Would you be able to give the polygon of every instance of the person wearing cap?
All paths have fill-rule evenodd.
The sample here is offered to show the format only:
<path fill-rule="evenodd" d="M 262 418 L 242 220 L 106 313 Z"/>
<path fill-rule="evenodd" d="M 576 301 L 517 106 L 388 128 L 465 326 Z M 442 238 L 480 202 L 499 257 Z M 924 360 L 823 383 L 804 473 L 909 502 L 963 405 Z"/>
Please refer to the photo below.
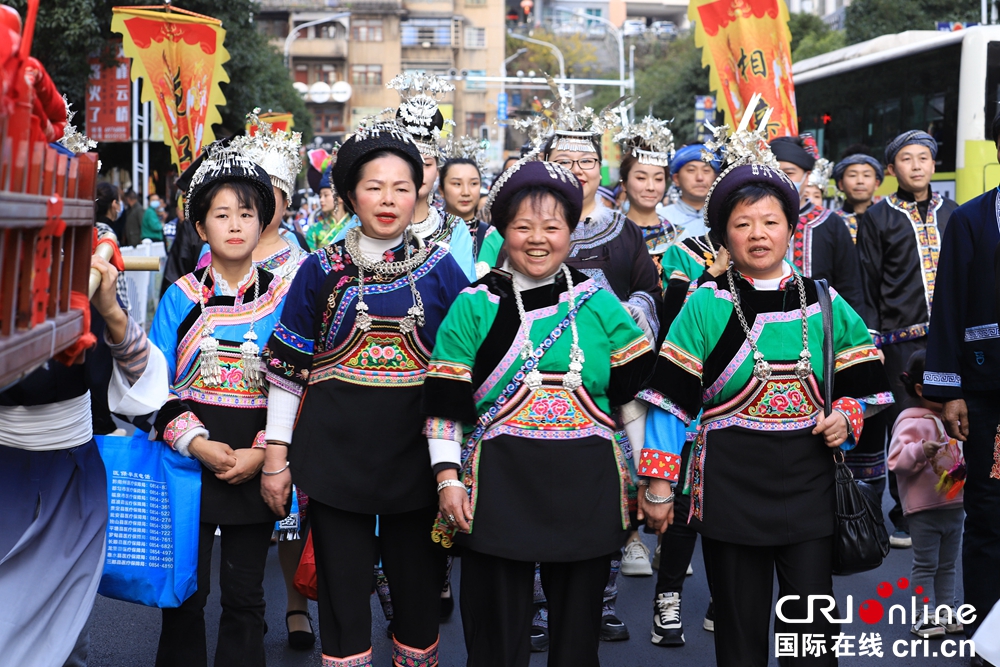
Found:
<path fill-rule="evenodd" d="M 1000 464 L 1000 452 L 996 445 L 996 426 L 1000 421 L 1000 332 L 997 322 L 996 273 L 989 268 L 995 265 L 1000 238 L 1000 189 L 993 187 L 984 194 L 962 205 L 952 213 L 943 235 L 935 286 L 935 299 L 927 342 L 927 355 L 923 383 L 924 397 L 944 403 L 943 420 L 950 436 L 962 441 L 967 473 L 964 487 L 966 518 L 963 540 L 963 569 L 965 601 L 976 609 L 976 619 L 966 624 L 966 634 L 971 637 L 987 613 L 1000 599 Z M 992 121 L 992 137 L 1000 154 L 1000 116 L 999 112 Z"/>
<path fill-rule="evenodd" d="M 306 239 L 311 251 L 315 251 L 333 242 L 351 218 L 340 198 L 333 188 L 331 178 L 332 166 L 337 156 L 321 149 L 308 151 L 308 164 L 307 179 L 311 187 L 319 196 L 320 209 L 310 213 L 306 230 Z"/>
<path fill-rule="evenodd" d="M 274 513 L 260 497 L 260 473 L 264 463 L 267 398 L 262 362 L 255 339 L 266 340 L 280 315 L 289 284 L 254 264 L 252 254 L 262 232 L 274 217 L 275 203 L 271 179 L 263 169 L 223 141 L 213 144 L 191 180 L 185 215 L 211 249 L 210 265 L 180 278 L 161 298 L 150 332 L 150 340 L 167 358 L 171 396 L 156 415 L 155 428 L 160 438 L 181 455 L 197 459 L 202 465 L 197 591 L 178 608 L 163 610 L 156 666 L 206 665 L 207 649 L 204 610 L 208 598 L 212 552 L 217 528 L 221 533 L 224 573 L 220 580 L 223 607 L 215 656 L 216 664 L 264 666 L 264 569 L 275 521 L 288 512 Z"/>
<path fill-rule="evenodd" d="M 873 157 L 867 154 L 867 147 L 863 145 L 855 145 L 848 148 L 843 157 L 834 167 L 832 173 L 837 189 L 843 193 L 844 199 L 842 205 L 834 211 L 848 226 L 852 239 L 856 241 L 858 220 L 870 206 L 881 199 L 874 194 L 884 179 L 884 171 L 882 165 Z"/>
<path fill-rule="evenodd" d="M 612 293 L 601 288 L 597 280 L 567 265 L 572 233 L 581 217 L 583 186 L 572 173 L 558 165 L 528 158 L 516 162 L 494 185 L 487 205 L 492 223 L 504 237 L 507 255 L 502 265 L 459 294 L 440 329 L 428 371 L 423 401 L 430 454 L 439 485 L 440 521 L 434 532 L 437 540 L 455 539 L 462 548 L 462 615 L 469 663 L 481 667 L 525 667 L 529 664 L 535 565 L 538 561 L 548 597 L 551 667 L 596 667 L 605 587 L 612 558 L 617 558 L 629 524 L 627 489 L 629 474 L 614 433 L 613 406 L 627 405 L 627 426 L 640 441 L 644 410 L 632 400 L 653 364 L 652 345 Z"/>
<path fill-rule="evenodd" d="M 707 233 L 702 210 L 707 193 L 718 172 L 719 163 L 705 161 L 703 155 L 707 150 L 703 143 L 687 144 L 677 151 L 670 162 L 670 177 L 672 182 L 680 191 L 680 200 L 667 205 L 659 204 L 656 210 L 667 219 L 679 232 L 677 240 L 703 236 Z"/>
<path fill-rule="evenodd" d="M 897 177 L 899 189 L 881 201 L 869 207 L 859 219 L 857 241 L 861 264 L 865 304 L 864 315 L 877 346 L 881 349 L 896 401 L 895 405 L 872 424 L 879 432 L 890 431 L 901 409 L 915 406 L 914 399 L 908 395 L 900 378 L 911 354 L 926 347 L 941 240 L 957 203 L 933 191 L 931 182 L 938 148 L 936 140 L 925 131 L 911 130 L 898 135 L 885 149 L 886 174 Z M 899 497 L 895 474 L 888 471 L 888 486 L 895 505 L 888 514 L 896 529 L 890 536 L 891 547 L 908 548 L 911 544 L 907 523 Z"/>
<path fill-rule="evenodd" d="M 833 379 L 832 414 L 824 417 L 822 395 L 823 324 L 816 283 L 797 272 L 785 257 L 798 222 L 799 195 L 795 186 L 780 169 L 757 132 L 730 140 L 725 164 L 707 199 L 707 217 L 712 241 L 728 249 L 733 262 L 722 277 L 695 290 L 672 325 L 660 350 L 654 375 L 639 397 L 649 403 L 644 444 L 637 461 L 638 473 L 648 481 L 647 494 L 671 499 L 680 472 L 686 425 L 702 411 L 701 428 L 691 450 L 691 508 L 689 521 L 702 536 L 707 568 L 711 573 L 717 665 L 726 666 L 767 665 L 773 581 L 777 570 L 780 597 L 794 592 L 802 598 L 784 605 L 788 617 L 805 618 L 808 595 L 832 595 L 832 560 L 834 521 L 834 449 L 850 447 L 860 434 L 865 410 L 877 410 L 889 397 L 887 380 L 862 318 L 831 288 L 836 374 Z M 672 505 L 646 506 L 646 526 L 662 534 L 675 518 Z M 779 618 L 775 630 L 819 634 L 828 640 L 838 628 L 820 616 L 807 625 L 786 626 Z M 837 664 L 830 646 L 816 664 Z"/>
<path fill-rule="evenodd" d="M 324 667 L 372 665 L 370 598 L 373 567 L 380 557 L 393 592 L 393 659 L 396 664 L 438 664 L 438 628 L 446 555 L 427 539 L 436 510 L 436 498 L 420 408 L 421 394 L 437 332 L 453 300 L 469 282 L 451 254 L 438 244 L 420 245 L 407 230 L 423 179 L 423 160 L 410 134 L 390 119 L 369 118 L 341 146 L 332 174 L 334 187 L 360 225 L 349 230 L 344 241 L 328 245 L 308 256 L 296 275 L 281 318 L 265 348 L 269 396 L 264 496 L 275 512 L 287 506 L 292 481 L 307 494 L 319 592 L 319 623 Z"/>
<path fill-rule="evenodd" d="M 818 207 L 801 193 L 809 181 L 810 175 L 817 163 L 818 155 L 811 137 L 780 137 L 770 141 L 770 147 L 782 170 L 790 179 L 800 194 L 799 221 L 795 229 L 792 242 L 788 250 L 788 258 L 792 265 L 806 277 L 816 279 L 825 279 L 856 311 L 861 312 L 865 304 L 862 292 L 858 254 L 848 229 L 836 214 L 826 208 Z"/>

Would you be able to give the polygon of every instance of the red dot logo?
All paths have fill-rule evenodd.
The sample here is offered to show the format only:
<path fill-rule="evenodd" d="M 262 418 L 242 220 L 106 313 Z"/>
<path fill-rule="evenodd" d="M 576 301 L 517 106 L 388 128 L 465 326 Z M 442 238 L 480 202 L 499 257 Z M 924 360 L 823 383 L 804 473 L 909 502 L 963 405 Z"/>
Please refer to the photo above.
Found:
<path fill-rule="evenodd" d="M 925 596 L 923 599 L 923 601 L 925 604 L 929 602 L 929 597 Z"/>
<path fill-rule="evenodd" d="M 908 588 L 909 584 L 909 582 L 907 578 L 903 577 L 897 581 L 897 585 L 899 589 L 904 589 Z"/>
<path fill-rule="evenodd" d="M 883 618 L 884 612 L 884 607 L 876 600 L 870 599 L 861 603 L 858 614 L 862 621 L 870 625 L 876 624 Z"/>
<path fill-rule="evenodd" d="M 887 598 L 891 596 L 893 592 L 893 588 L 891 584 L 887 582 L 881 582 L 877 587 L 877 595 L 882 598 Z"/>
<path fill-rule="evenodd" d="M 923 594 L 924 590 L 922 586 L 916 586 L 914 590 L 915 594 L 920 595 L 918 594 Z"/>

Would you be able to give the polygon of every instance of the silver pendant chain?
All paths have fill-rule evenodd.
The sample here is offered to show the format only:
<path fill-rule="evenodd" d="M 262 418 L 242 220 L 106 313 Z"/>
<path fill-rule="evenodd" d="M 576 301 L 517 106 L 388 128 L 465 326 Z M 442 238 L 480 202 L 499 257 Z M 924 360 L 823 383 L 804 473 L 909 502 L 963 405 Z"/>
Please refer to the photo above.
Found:
<path fill-rule="evenodd" d="M 435 232 L 439 229 L 441 222 L 441 216 L 438 210 L 434 206 L 430 206 L 428 216 L 422 221 L 418 223 L 412 223 L 410 226 L 410 232 L 416 237 L 421 240 L 427 239 Z"/>
<path fill-rule="evenodd" d="M 376 279 L 384 281 L 406 273 L 410 287 L 413 303 L 400 323 L 399 328 L 402 333 L 412 333 L 416 327 L 425 325 L 424 309 L 421 296 L 416 287 L 412 271 L 425 261 L 429 253 L 428 248 L 422 248 L 413 254 L 408 240 L 404 238 L 406 258 L 401 262 L 387 262 L 383 260 L 372 260 L 364 256 L 360 248 L 361 229 L 355 227 L 348 231 L 345 241 L 345 247 L 358 269 L 359 292 L 356 307 L 356 324 L 364 332 L 370 331 L 372 319 L 368 312 L 368 306 L 364 301 L 364 290 L 365 270 L 370 271 Z"/>
<path fill-rule="evenodd" d="M 569 371 L 563 375 L 562 384 L 566 390 L 572 392 L 582 386 L 582 372 L 585 359 L 584 354 L 579 345 L 579 338 L 575 315 L 570 318 L 572 341 L 569 357 Z M 530 325 L 527 325 L 527 319 L 520 288 L 512 275 L 513 289 L 521 326 L 526 328 L 525 334 L 526 339 L 520 351 L 521 359 L 527 361 L 535 352 L 530 337 Z M 572 313 L 575 309 L 574 284 L 569 270 L 564 264 L 560 266 L 567 283 L 568 312 Z M 544 380 L 537 364 L 534 369 L 527 374 L 524 381 L 529 390 L 534 391 L 541 387 Z"/>
<path fill-rule="evenodd" d="M 214 324 L 205 312 L 204 289 L 207 275 L 214 270 L 211 265 L 206 268 L 199 285 L 199 301 L 203 322 L 200 344 L 200 374 L 205 385 L 209 387 L 219 387 L 223 383 L 219 355 L 219 342 L 214 336 Z M 243 367 L 243 380 L 250 389 L 257 389 L 262 386 L 264 376 L 259 347 L 256 342 L 257 338 L 254 329 L 260 293 L 260 283 L 257 269 L 253 267 L 254 294 L 253 307 L 247 333 L 243 336 L 244 342 L 241 346 L 241 363 Z M 238 302 L 239 291 L 234 299 L 234 310 Z"/>
<path fill-rule="evenodd" d="M 731 266 L 727 270 L 727 276 L 735 310 L 739 321 L 753 353 L 754 365 L 753 375 L 761 382 L 765 382 L 770 378 L 772 371 L 771 365 L 764 359 L 755 342 L 741 307 L 739 294 L 736 287 Z M 808 346 L 808 333 L 807 306 L 803 278 L 793 270 L 793 275 L 799 296 L 802 330 L 802 350 L 794 368 L 794 373 L 800 380 L 804 380 L 812 374 L 811 355 Z"/>

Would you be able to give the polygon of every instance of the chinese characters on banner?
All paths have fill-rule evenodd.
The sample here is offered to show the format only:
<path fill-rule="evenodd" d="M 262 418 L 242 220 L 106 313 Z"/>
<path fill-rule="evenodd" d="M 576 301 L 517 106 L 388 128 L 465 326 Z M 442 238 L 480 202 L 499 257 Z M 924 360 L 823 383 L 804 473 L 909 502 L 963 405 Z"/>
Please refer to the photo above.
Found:
<path fill-rule="evenodd" d="M 761 93 L 765 104 L 773 110 L 768 126 L 768 138 L 798 135 L 794 89 L 791 69 L 789 15 L 784 0 L 691 0 L 687 16 L 696 24 L 695 42 L 702 50 L 702 65 L 710 67 L 710 88 L 716 93 L 719 107 L 725 111 L 729 122 L 742 117 L 744 106 L 755 93 Z M 756 112 L 756 120 L 760 120 L 765 110 L 761 106 Z"/>
<path fill-rule="evenodd" d="M 116 53 L 114 67 L 104 67 L 105 59 L 99 54 L 92 54 L 89 59 L 90 72 L 87 83 L 86 106 L 86 133 L 94 140 L 100 142 L 127 142 L 131 140 L 130 121 L 131 87 L 129 67 L 121 42 L 112 42 L 108 47 Z"/>

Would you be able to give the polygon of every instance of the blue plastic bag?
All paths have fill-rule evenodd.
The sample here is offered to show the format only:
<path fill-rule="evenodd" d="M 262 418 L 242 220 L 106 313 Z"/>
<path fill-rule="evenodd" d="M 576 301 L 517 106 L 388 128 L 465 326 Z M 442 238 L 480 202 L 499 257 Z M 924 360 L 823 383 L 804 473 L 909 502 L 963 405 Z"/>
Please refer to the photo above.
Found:
<path fill-rule="evenodd" d="M 132 437 L 95 436 L 107 472 L 109 508 L 106 561 L 98 593 L 107 597 L 159 608 L 177 607 L 195 592 L 197 584 L 198 537 L 200 516 L 201 464 L 196 460 L 183 457 L 162 442 L 149 440 L 146 433 L 138 430 Z"/>

